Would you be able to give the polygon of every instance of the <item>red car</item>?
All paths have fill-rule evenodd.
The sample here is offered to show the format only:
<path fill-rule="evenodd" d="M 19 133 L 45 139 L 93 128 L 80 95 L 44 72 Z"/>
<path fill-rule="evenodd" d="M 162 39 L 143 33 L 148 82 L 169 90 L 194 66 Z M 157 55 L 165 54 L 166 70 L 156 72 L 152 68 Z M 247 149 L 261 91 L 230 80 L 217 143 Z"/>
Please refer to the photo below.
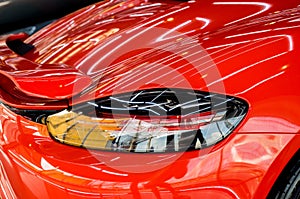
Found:
<path fill-rule="evenodd" d="M 135 199 L 162 198 L 300 198 L 300 88 L 299 56 L 300 52 L 300 6 L 298 0 L 229 1 L 193 0 L 188 1 L 131 0 L 127 1 L 107 1 L 89 6 L 66 16 L 29 37 L 25 33 L 1 37 L 0 52 L 0 146 L 1 198 L 71 198 L 131 198 Z"/>

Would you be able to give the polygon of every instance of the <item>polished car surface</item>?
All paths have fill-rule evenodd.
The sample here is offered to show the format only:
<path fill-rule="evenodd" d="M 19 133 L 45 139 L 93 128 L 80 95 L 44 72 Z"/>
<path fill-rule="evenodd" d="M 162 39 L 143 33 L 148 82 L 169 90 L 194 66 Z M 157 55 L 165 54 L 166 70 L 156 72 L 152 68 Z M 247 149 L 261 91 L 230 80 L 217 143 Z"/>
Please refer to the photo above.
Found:
<path fill-rule="evenodd" d="M 186 1 L 130 0 L 126 1 L 106 1 L 92 5 L 66 16 L 29 37 L 23 33 L 2 37 L 0 45 L 0 149 L 1 194 L 2 198 L 179 198 L 299 198 L 300 163 L 299 159 L 300 125 L 299 55 L 300 51 L 300 6 L 297 0 L 280 1 L 274 0 L 253 1 L 195 0 Z"/>

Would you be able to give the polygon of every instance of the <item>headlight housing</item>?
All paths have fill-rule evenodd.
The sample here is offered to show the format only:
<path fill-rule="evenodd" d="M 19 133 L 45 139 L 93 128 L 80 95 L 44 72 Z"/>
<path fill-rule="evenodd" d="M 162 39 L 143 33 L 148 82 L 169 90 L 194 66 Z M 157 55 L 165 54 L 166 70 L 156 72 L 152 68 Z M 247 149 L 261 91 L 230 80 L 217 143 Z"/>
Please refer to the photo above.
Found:
<path fill-rule="evenodd" d="M 227 137 L 237 126 L 245 116 L 248 106 L 246 102 L 240 99 L 223 95 L 184 89 L 155 89 L 151 90 L 141 90 L 131 93 L 118 94 L 82 104 L 74 106 L 70 110 L 66 110 L 50 115 L 46 119 L 46 123 L 49 132 L 53 139 L 62 143 L 69 145 L 93 149 L 127 152 L 170 152 L 201 149 L 215 144 Z"/>

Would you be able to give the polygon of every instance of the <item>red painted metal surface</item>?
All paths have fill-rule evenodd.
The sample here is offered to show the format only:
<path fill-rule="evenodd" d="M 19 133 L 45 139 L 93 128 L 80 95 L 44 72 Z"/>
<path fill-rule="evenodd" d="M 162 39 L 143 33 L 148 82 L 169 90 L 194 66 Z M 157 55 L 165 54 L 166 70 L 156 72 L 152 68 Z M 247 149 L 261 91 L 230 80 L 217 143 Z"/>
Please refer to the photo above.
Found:
<path fill-rule="evenodd" d="M 28 38 L 23 35 L 11 37 L 7 40 L 24 39 L 25 43 L 32 44 L 35 48 L 22 56 L 18 55 L 6 46 L 7 38 L 2 38 L 0 46 L 0 73 L 1 79 L 0 100 L 13 107 L 42 110 L 66 108 L 70 105 L 92 99 L 135 90 L 165 87 L 184 88 L 220 93 L 242 98 L 248 102 L 250 108 L 245 118 L 229 137 L 212 147 L 206 149 L 181 153 L 139 154 L 108 152 L 72 147 L 53 141 L 49 135 L 46 126 L 28 120 L 1 105 L 0 110 L 0 162 L 1 198 L 198 198 L 203 195 L 207 198 L 265 198 L 281 171 L 299 147 L 300 139 L 300 96 L 299 89 L 300 17 L 299 1 L 294 0 L 282 2 L 273 0 L 238 2 L 205 0 L 197 1 L 133 1 L 104 3 L 92 5 L 65 17 Z M 81 93 L 85 88 L 87 92 Z"/>

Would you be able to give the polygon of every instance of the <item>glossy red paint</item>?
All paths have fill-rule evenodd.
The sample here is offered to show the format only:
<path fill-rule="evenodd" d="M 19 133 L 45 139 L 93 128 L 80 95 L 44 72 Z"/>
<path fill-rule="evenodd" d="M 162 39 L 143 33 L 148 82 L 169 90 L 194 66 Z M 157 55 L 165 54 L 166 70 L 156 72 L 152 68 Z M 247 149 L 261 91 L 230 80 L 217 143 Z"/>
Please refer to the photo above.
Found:
<path fill-rule="evenodd" d="M 298 57 L 300 49 L 300 14 L 299 1 L 293 0 L 282 2 L 274 0 L 233 2 L 204 0 L 198 1 L 145 1 L 133 0 L 105 2 L 89 6 L 63 18 L 28 38 L 24 35 L 20 35 L 3 38 L 0 44 L 0 97 L 2 102 L 12 107 L 30 110 L 58 110 L 89 100 L 131 91 L 164 87 L 173 88 L 184 88 L 225 94 L 243 99 L 249 104 L 249 110 L 242 122 L 229 137 L 212 147 L 200 150 L 181 153 L 143 154 L 108 152 L 73 147 L 55 142 L 49 135 L 46 126 L 29 120 L 13 112 L 4 105 L 0 107 L 1 182 L 2 198 L 196 198 L 203 195 L 207 198 L 265 198 L 282 170 L 299 148 L 300 138 L 300 117 L 299 68 Z M 34 46 L 34 49 L 21 56 L 9 49 L 5 44 L 18 39 Z"/>

